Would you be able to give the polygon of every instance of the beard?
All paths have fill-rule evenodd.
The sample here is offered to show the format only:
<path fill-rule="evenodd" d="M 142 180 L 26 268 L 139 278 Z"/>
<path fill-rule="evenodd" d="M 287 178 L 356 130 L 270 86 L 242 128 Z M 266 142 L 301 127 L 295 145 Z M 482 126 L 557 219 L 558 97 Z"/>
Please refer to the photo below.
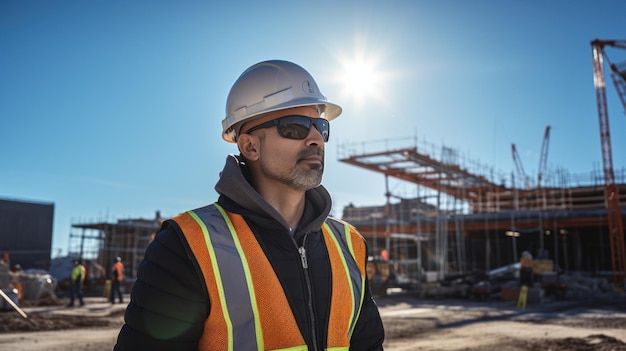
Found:
<path fill-rule="evenodd" d="M 310 147 L 298 153 L 294 166 L 289 169 L 281 171 L 272 169 L 265 164 L 261 164 L 261 169 L 268 177 L 276 180 L 294 189 L 304 191 L 320 186 L 323 175 L 324 163 L 324 150 L 317 147 Z M 318 164 L 302 165 L 300 164 L 303 159 L 313 155 L 317 155 L 322 157 L 322 163 Z"/>

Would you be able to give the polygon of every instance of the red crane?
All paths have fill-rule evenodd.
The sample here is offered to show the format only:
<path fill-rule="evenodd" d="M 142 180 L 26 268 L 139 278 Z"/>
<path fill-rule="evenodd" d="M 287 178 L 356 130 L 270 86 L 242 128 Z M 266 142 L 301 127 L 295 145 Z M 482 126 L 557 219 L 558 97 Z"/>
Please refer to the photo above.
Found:
<path fill-rule="evenodd" d="M 618 190 L 615 181 L 613 166 L 605 84 L 604 63 L 605 58 L 611 69 L 613 79 L 623 104 L 626 110 L 626 100 L 621 89 L 619 82 L 624 80 L 625 74 L 619 71 L 616 65 L 611 63 L 605 53 L 604 48 L 608 46 L 626 49 L 626 40 L 600 40 L 596 39 L 591 42 L 593 56 L 594 82 L 598 107 L 605 185 L 605 198 L 608 215 L 609 235 L 612 263 L 614 287 L 623 291 L 626 271 L 626 254 L 624 244 L 624 230 Z"/>

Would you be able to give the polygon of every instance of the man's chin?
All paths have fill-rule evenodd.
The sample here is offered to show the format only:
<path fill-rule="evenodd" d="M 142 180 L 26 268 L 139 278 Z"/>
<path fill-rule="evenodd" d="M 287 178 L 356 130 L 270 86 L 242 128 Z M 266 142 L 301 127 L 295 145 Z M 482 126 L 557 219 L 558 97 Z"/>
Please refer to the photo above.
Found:
<path fill-rule="evenodd" d="M 311 189 L 320 186 L 323 174 L 322 169 L 312 169 L 300 175 L 299 180 L 293 183 L 298 185 L 298 188 L 305 190 Z"/>

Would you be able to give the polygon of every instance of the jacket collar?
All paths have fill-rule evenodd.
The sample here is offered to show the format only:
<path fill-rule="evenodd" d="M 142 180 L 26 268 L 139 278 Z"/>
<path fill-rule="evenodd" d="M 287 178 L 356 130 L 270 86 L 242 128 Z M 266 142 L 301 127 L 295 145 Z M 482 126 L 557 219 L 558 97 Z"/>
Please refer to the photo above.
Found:
<path fill-rule="evenodd" d="M 241 157 L 236 155 L 229 155 L 215 188 L 220 196 L 220 202 L 224 204 L 227 210 L 239 213 L 245 216 L 271 219 L 281 224 L 286 230 L 290 229 L 283 217 L 252 187 L 247 178 L 249 172 L 245 163 Z M 318 231 L 330 212 L 332 201 L 328 191 L 321 185 L 305 192 L 305 208 L 303 216 L 295 234 Z M 229 201 L 235 206 L 229 206 Z"/>

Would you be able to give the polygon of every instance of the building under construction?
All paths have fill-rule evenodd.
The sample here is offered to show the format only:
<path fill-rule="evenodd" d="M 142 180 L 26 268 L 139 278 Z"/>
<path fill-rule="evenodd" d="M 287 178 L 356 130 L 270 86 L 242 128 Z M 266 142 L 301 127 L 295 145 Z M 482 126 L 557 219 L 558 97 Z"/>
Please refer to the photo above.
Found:
<path fill-rule="evenodd" d="M 497 179 L 490 168 L 459 157 L 457 151 L 445 147 L 437 148 L 417 140 L 392 148 L 387 142 L 381 147 L 368 143 L 369 151 L 352 146 L 342 146 L 339 150 L 340 161 L 385 175 L 387 200 L 384 208 L 346 208 L 343 218 L 354 223 L 369 240 L 374 256 L 379 256 L 379 247 L 401 275 L 422 278 L 424 273 L 434 274 L 437 279 L 443 279 L 446 275 L 487 270 L 515 263 L 522 251 L 529 251 L 541 259 L 549 259 L 557 271 L 581 271 L 611 274 L 615 288 L 623 289 L 626 275 L 626 254 L 624 244 L 624 219 L 626 204 L 626 175 L 624 171 L 616 173 L 613 168 L 604 67 L 607 62 L 618 95 L 626 111 L 626 63 L 613 64 L 604 50 L 609 47 L 626 49 L 626 40 L 593 40 L 591 44 L 594 80 L 600 129 L 603 169 L 601 173 L 573 177 L 563 170 L 547 171 L 546 165 L 550 126 L 546 127 L 537 181 L 532 183 L 524 172 L 514 144 L 511 149 L 519 177 L 508 182 L 504 176 Z M 417 186 L 412 200 L 400 196 L 400 201 L 393 204 L 391 200 L 399 197 L 389 191 L 389 178 L 397 179 Z"/>
<path fill-rule="evenodd" d="M 69 239 L 69 257 L 79 257 L 94 263 L 106 270 L 112 267 L 117 257 L 121 258 L 125 268 L 125 276 L 130 277 L 136 277 L 138 267 L 144 256 L 144 251 L 162 224 L 163 220 L 158 210 L 153 219 L 128 219 L 113 221 L 104 220 L 81 223 L 73 223 Z M 105 279 L 109 276 L 104 274 L 100 279 Z"/>
<path fill-rule="evenodd" d="M 340 161 L 384 174 L 387 200 L 382 206 L 360 207 L 349 206 L 344 209 L 343 218 L 355 225 L 368 240 L 371 255 L 376 256 L 385 250 L 398 272 L 406 278 L 420 281 L 426 279 L 425 274 L 435 275 L 435 279 L 443 279 L 447 276 L 489 270 L 517 262 L 522 251 L 529 251 L 537 257 L 552 260 L 557 270 L 608 274 L 612 271 L 611 248 L 604 178 L 601 173 L 573 176 L 562 170 L 544 173 L 542 183 L 516 185 L 515 176 L 509 181 L 502 178 L 493 181 L 494 173 L 489 167 L 458 157 L 458 152 L 446 147 L 438 148 L 424 141 L 406 139 L 394 141 L 400 146 L 391 148 L 389 143 L 368 142 L 367 148 L 375 151 L 364 150 L 365 145 L 340 146 Z M 622 208 L 626 208 L 626 171 L 620 171 L 616 176 Z M 407 183 L 401 194 L 390 191 L 389 180 Z"/>

